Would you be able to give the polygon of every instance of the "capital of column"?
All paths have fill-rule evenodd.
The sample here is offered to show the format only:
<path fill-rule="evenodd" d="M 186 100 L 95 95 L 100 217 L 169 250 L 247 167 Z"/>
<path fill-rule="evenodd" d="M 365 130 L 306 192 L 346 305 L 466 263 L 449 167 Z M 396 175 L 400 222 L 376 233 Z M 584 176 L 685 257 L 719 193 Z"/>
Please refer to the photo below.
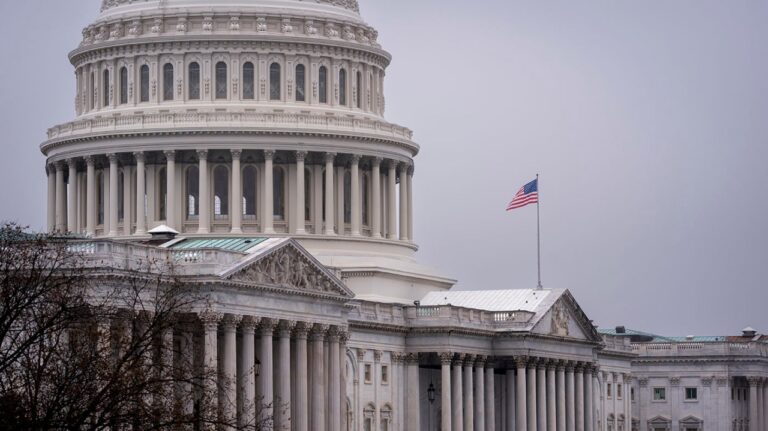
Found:
<path fill-rule="evenodd" d="M 495 369 L 496 364 L 494 359 L 492 356 L 488 356 L 486 359 L 485 363 L 485 367 L 488 371 L 489 369 L 491 370 Z"/>
<path fill-rule="evenodd" d="M 377 363 L 381 362 L 382 353 L 384 353 L 380 350 L 374 350 L 374 362 Z"/>
<path fill-rule="evenodd" d="M 484 355 L 477 355 L 475 359 L 474 367 L 477 368 L 484 368 L 485 366 L 486 361 L 488 357 Z"/>
<path fill-rule="evenodd" d="M 382 157 L 374 157 L 372 160 L 372 166 L 374 170 L 379 169 L 380 169 L 383 159 Z"/>
<path fill-rule="evenodd" d="M 461 353 L 456 353 L 454 356 L 453 361 L 453 365 L 456 366 L 462 366 L 464 361 L 465 354 Z"/>
<path fill-rule="evenodd" d="M 231 151 L 230 149 L 231 156 L 233 160 L 240 160 L 242 155 L 242 150 L 240 149 L 232 149 Z"/>
<path fill-rule="evenodd" d="M 329 327 L 329 325 L 319 324 L 315 324 L 312 329 L 310 333 L 310 337 L 312 341 L 325 341 L 326 337 Z"/>
<path fill-rule="evenodd" d="M 141 152 L 134 152 L 133 155 L 136 161 L 139 162 L 145 162 L 146 160 L 146 155 L 145 153 L 140 151 Z"/>
<path fill-rule="evenodd" d="M 300 339 L 305 340 L 307 339 L 311 329 L 311 324 L 304 322 L 297 322 L 294 328 L 294 335 L 296 339 Z"/>
<path fill-rule="evenodd" d="M 167 150 L 162 152 L 164 154 L 167 161 L 175 161 L 176 151 L 174 150 Z"/>
<path fill-rule="evenodd" d="M 399 352 L 392 352 L 391 355 L 391 359 L 393 364 L 399 364 L 403 363 L 405 359 L 405 355 L 403 353 Z"/>
<path fill-rule="evenodd" d="M 106 155 L 110 163 L 117 163 L 118 161 L 118 155 L 115 153 L 110 153 Z"/>
<path fill-rule="evenodd" d="M 517 368 L 526 368 L 529 362 L 529 358 L 526 356 L 519 356 L 514 358 L 514 362 Z"/>
<path fill-rule="evenodd" d="M 240 325 L 242 332 L 253 334 L 260 321 L 259 317 L 249 316 L 243 316 Z"/>
<path fill-rule="evenodd" d="M 68 159 L 66 162 L 69 168 L 76 168 L 77 166 L 77 158 L 70 158 L 72 159 Z"/>
<path fill-rule="evenodd" d="M 576 364 L 574 362 L 570 361 L 566 361 L 565 364 L 565 370 L 570 373 L 574 372 Z"/>
<path fill-rule="evenodd" d="M 294 329 L 297 325 L 297 321 L 287 320 L 280 320 L 277 327 L 278 329 L 278 333 L 281 338 L 290 338 L 292 333 Z"/>
<path fill-rule="evenodd" d="M 324 161 L 327 163 L 332 163 L 334 162 L 337 155 L 336 153 L 331 153 L 329 152 L 324 154 Z"/>
<path fill-rule="evenodd" d="M 208 150 L 198 150 L 196 151 L 199 160 L 207 160 L 208 156 Z"/>
<path fill-rule="evenodd" d="M 548 364 L 552 361 L 550 359 L 546 358 L 539 358 L 536 362 L 536 368 L 538 369 L 542 369 L 544 370 L 548 368 Z"/>
<path fill-rule="evenodd" d="M 198 317 L 203 326 L 203 328 L 207 331 L 217 330 L 219 323 L 223 317 L 224 314 L 210 311 L 205 311 L 200 313 Z"/>
<path fill-rule="evenodd" d="M 242 315 L 225 314 L 222 319 L 220 323 L 222 329 L 226 331 L 235 331 L 242 319 Z"/>
<path fill-rule="evenodd" d="M 597 377 L 600 371 L 600 368 L 598 364 L 597 363 L 593 363 L 590 368 L 591 372 L 591 374 L 594 376 L 592 377 Z"/>
<path fill-rule="evenodd" d="M 359 164 L 362 157 L 361 155 L 357 154 L 352 154 L 351 157 L 351 163 L 357 165 L 355 164 Z"/>
<path fill-rule="evenodd" d="M 329 328 L 327 333 L 327 337 L 329 341 L 338 343 L 340 339 L 341 333 L 341 332 L 338 326 L 333 325 Z"/>
<path fill-rule="evenodd" d="M 346 346 L 346 345 L 350 339 L 350 333 L 347 327 L 340 327 L 340 338 L 339 340 L 340 344 Z"/>
<path fill-rule="evenodd" d="M 454 355 L 453 352 L 441 352 L 437 355 L 439 355 L 440 361 L 442 365 L 449 365 L 452 363 Z"/>
<path fill-rule="evenodd" d="M 576 362 L 574 366 L 574 372 L 580 374 L 584 373 L 584 364 L 581 362 Z"/>
<path fill-rule="evenodd" d="M 272 150 L 264 150 L 264 156 L 265 160 L 273 160 L 276 153 L 276 151 Z"/>
<path fill-rule="evenodd" d="M 748 376 L 747 379 L 748 383 L 750 387 L 754 386 L 757 387 L 760 383 L 761 380 L 760 377 L 754 376 Z"/>
<path fill-rule="evenodd" d="M 297 151 L 296 150 L 295 155 L 297 162 L 299 161 L 304 162 L 308 153 L 307 151 Z"/>
<path fill-rule="evenodd" d="M 464 357 L 463 365 L 466 367 L 472 367 L 474 363 L 476 356 L 472 354 L 465 354 Z"/>
<path fill-rule="evenodd" d="M 411 164 L 407 171 L 407 175 L 411 177 L 414 176 L 415 170 L 415 165 Z"/>
<path fill-rule="evenodd" d="M 263 336 L 271 336 L 274 332 L 275 328 L 277 327 L 279 322 L 277 319 L 267 318 L 262 318 L 259 325 L 259 333 Z"/>
<path fill-rule="evenodd" d="M 419 362 L 419 354 L 415 352 L 409 352 L 411 353 L 406 353 L 404 356 L 404 360 L 406 364 L 416 364 L 416 366 Z"/>
<path fill-rule="evenodd" d="M 401 162 L 398 166 L 401 175 L 407 175 L 409 164 L 405 162 Z"/>
<path fill-rule="evenodd" d="M 95 156 L 91 155 L 87 156 L 85 156 L 84 159 L 86 163 L 87 166 L 94 166 L 96 162 L 96 160 Z"/>
<path fill-rule="evenodd" d="M 632 375 L 631 377 L 631 373 L 622 373 L 622 377 L 623 381 L 627 383 L 631 381 Z"/>
<path fill-rule="evenodd" d="M 398 166 L 400 162 L 396 161 L 398 160 L 389 159 L 387 161 L 386 159 L 385 166 L 389 169 L 397 169 Z"/>

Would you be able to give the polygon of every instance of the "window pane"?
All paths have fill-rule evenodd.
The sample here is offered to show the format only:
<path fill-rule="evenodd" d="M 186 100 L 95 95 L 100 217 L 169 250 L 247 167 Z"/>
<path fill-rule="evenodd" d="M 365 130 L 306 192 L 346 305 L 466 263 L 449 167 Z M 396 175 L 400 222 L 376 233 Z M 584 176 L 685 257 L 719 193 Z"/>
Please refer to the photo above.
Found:
<path fill-rule="evenodd" d="M 150 86 L 149 81 L 149 68 L 146 64 L 140 68 L 140 102 L 149 102 L 149 90 Z"/>
<path fill-rule="evenodd" d="M 229 214 L 229 178 L 227 169 L 222 166 L 218 166 L 214 172 L 214 193 L 216 206 L 214 215 L 224 217 Z"/>
<path fill-rule="evenodd" d="M 166 216 L 167 180 L 167 176 L 165 168 L 163 168 L 159 171 L 158 178 L 159 182 L 158 191 L 156 199 L 158 210 L 158 220 L 165 220 Z"/>
<path fill-rule="evenodd" d="M 341 105 L 346 106 L 347 104 L 347 73 L 345 69 L 341 69 L 339 73 L 339 101 Z"/>
<path fill-rule="evenodd" d="M 327 68 L 323 65 L 319 70 L 319 99 L 320 103 L 327 103 L 328 99 L 327 90 Z"/>
<path fill-rule="evenodd" d="M 357 80 L 356 105 L 358 109 L 362 108 L 362 94 L 363 90 L 362 83 L 362 73 L 358 72 L 357 75 Z"/>
<path fill-rule="evenodd" d="M 103 97 L 103 106 L 105 107 L 109 106 L 110 102 L 110 77 L 109 70 L 104 70 L 103 75 L 103 83 L 102 87 Z"/>
<path fill-rule="evenodd" d="M 174 99 L 173 83 L 174 79 L 174 69 L 172 64 L 169 63 L 164 65 L 163 72 L 163 93 L 165 101 L 170 101 Z"/>
<path fill-rule="evenodd" d="M 189 65 L 189 82 L 188 86 L 189 98 L 191 100 L 200 100 L 200 67 L 198 62 L 194 62 Z"/>
<path fill-rule="evenodd" d="M 255 71 L 253 63 L 248 62 L 243 65 L 243 99 L 255 99 Z"/>
<path fill-rule="evenodd" d="M 227 65 L 223 62 L 218 62 L 216 65 L 216 99 L 227 99 Z"/>
<path fill-rule="evenodd" d="M 304 102 L 306 99 L 306 73 L 304 65 L 298 65 L 296 68 L 296 96 L 295 94 L 296 101 Z"/>
<path fill-rule="evenodd" d="M 305 208 L 304 214 L 306 222 L 311 220 L 311 203 L 312 199 L 311 176 L 311 171 L 306 168 L 304 179 L 304 196 L 305 200 L 304 204 Z"/>
<path fill-rule="evenodd" d="M 281 67 L 278 63 L 273 63 L 270 67 L 270 100 L 281 100 Z"/>
<path fill-rule="evenodd" d="M 368 176 L 364 174 L 363 178 L 362 189 L 363 198 L 362 196 L 362 221 L 364 225 L 369 225 L 369 183 Z"/>
<path fill-rule="evenodd" d="M 128 104 L 128 72 L 126 67 L 120 68 L 120 104 Z"/>
<path fill-rule="evenodd" d="M 118 213 L 118 220 L 123 222 L 124 218 L 124 173 L 120 171 L 118 178 L 118 195 L 117 199 Z"/>
<path fill-rule="evenodd" d="M 343 183 L 344 191 L 344 223 L 351 223 L 351 172 L 346 172 L 344 176 L 344 185 Z"/>

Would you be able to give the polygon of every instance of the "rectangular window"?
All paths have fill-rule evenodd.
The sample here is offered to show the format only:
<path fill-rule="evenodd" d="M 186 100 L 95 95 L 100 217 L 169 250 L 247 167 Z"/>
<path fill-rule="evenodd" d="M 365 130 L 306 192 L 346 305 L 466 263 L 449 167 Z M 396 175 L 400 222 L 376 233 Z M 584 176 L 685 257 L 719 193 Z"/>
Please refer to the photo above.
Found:
<path fill-rule="evenodd" d="M 685 389 L 685 400 L 688 401 L 695 401 L 698 399 L 697 395 L 697 388 L 693 387 L 688 387 L 686 388 Z"/>
<path fill-rule="evenodd" d="M 366 383 L 370 384 L 372 380 L 371 365 L 372 364 L 365 364 L 364 369 L 364 377 L 365 383 Z"/>
<path fill-rule="evenodd" d="M 635 402 L 635 392 L 634 388 L 630 388 L 630 393 L 631 401 Z"/>
<path fill-rule="evenodd" d="M 387 384 L 388 382 L 388 366 L 386 365 L 382 365 L 381 370 L 381 378 L 382 384 Z"/>
<path fill-rule="evenodd" d="M 613 384 L 609 383 L 607 385 L 607 398 L 611 398 L 612 396 L 612 385 Z"/>
<path fill-rule="evenodd" d="M 665 401 L 666 399 L 666 392 L 665 388 L 656 387 L 658 388 L 653 388 L 653 400 L 656 401 Z"/>
<path fill-rule="evenodd" d="M 622 399 L 623 393 L 623 388 L 622 384 L 617 384 L 617 389 L 616 393 L 617 399 Z"/>

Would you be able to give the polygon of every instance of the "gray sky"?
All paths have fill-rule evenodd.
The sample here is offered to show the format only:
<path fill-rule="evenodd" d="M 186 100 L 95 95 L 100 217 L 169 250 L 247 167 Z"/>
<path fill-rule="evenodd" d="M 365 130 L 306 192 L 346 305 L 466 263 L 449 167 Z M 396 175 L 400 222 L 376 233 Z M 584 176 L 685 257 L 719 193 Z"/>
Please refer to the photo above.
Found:
<path fill-rule="evenodd" d="M 602 326 L 623 325 L 670 335 L 734 334 L 747 324 L 768 332 L 768 167 L 768 55 L 768 2 L 699 0 L 656 2 L 615 1 L 407 0 L 360 0 L 365 19 L 380 31 L 382 44 L 395 56 L 386 81 L 388 120 L 413 128 L 423 151 L 416 160 L 415 195 L 416 238 L 422 247 L 420 259 L 459 279 L 461 289 L 529 288 L 536 285 L 536 229 L 535 206 L 505 214 L 504 207 L 520 186 L 541 173 L 544 286 L 570 289 L 590 317 Z M 38 228 L 45 222 L 44 160 L 38 149 L 47 127 L 74 117 L 74 74 L 65 55 L 79 44 L 81 29 L 95 18 L 100 0 L 0 0 L 0 49 L 6 60 L 0 71 L 0 146 L 5 154 L 0 160 L 0 219 L 14 219 Z"/>

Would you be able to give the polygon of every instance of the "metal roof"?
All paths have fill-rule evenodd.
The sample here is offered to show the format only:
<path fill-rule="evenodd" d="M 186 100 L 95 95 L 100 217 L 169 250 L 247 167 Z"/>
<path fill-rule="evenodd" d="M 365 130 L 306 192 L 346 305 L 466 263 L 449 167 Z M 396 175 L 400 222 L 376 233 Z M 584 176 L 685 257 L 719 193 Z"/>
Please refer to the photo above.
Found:
<path fill-rule="evenodd" d="M 726 336 L 663 336 L 626 328 L 624 333 L 621 334 L 616 332 L 616 328 L 601 328 L 597 330 L 602 335 L 625 336 L 639 335 L 644 336 L 651 337 L 654 339 L 648 342 L 661 343 L 702 342 L 721 342 L 726 341 Z"/>
<path fill-rule="evenodd" d="M 509 311 L 520 310 L 536 312 L 539 306 L 553 291 L 549 289 L 536 290 L 532 289 L 516 289 L 512 290 L 468 291 L 430 292 L 420 301 L 420 305 L 427 306 L 448 305 L 488 311 Z"/>
<path fill-rule="evenodd" d="M 207 249 L 218 249 L 235 252 L 246 253 L 253 248 L 267 240 L 269 238 L 198 238 L 193 238 L 180 241 L 170 246 L 171 249 L 180 250 Z"/>

